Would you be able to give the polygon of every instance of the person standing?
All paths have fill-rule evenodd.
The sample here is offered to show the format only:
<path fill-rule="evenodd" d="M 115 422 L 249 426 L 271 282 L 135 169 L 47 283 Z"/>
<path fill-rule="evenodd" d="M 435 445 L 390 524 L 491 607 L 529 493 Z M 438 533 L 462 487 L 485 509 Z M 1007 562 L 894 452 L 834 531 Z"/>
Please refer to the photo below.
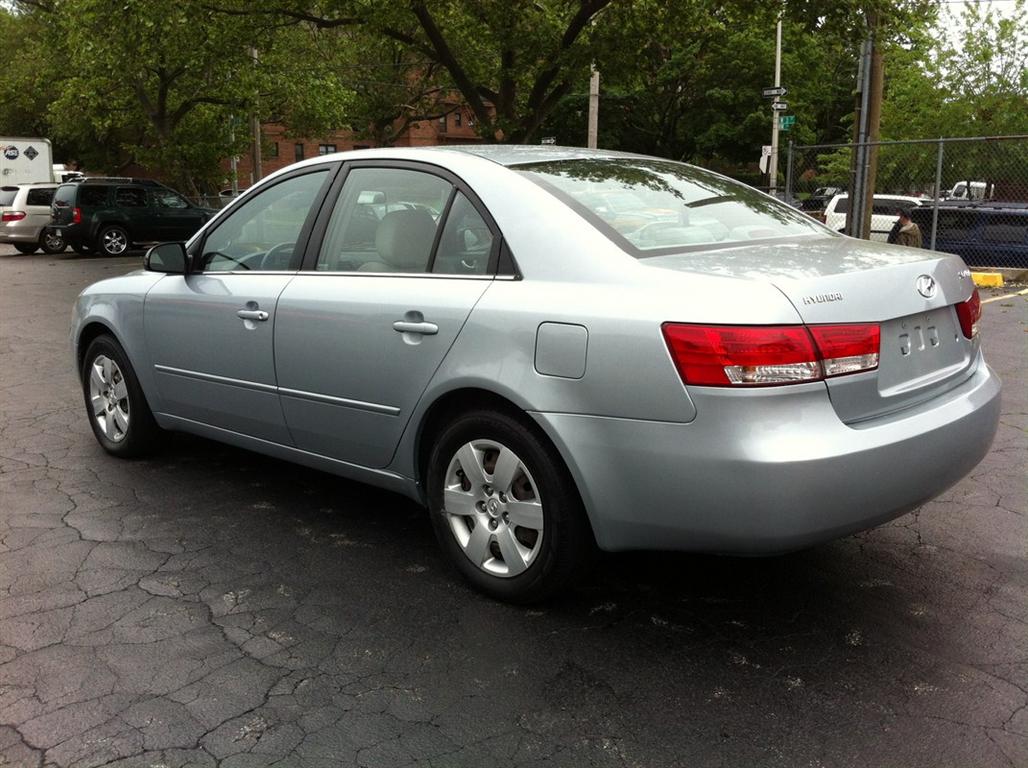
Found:
<path fill-rule="evenodd" d="M 895 243 L 898 245 L 916 248 L 923 248 L 923 240 L 921 231 L 918 225 L 911 220 L 911 213 L 909 209 L 904 209 L 900 211 L 898 220 L 899 230 L 896 235 Z"/>

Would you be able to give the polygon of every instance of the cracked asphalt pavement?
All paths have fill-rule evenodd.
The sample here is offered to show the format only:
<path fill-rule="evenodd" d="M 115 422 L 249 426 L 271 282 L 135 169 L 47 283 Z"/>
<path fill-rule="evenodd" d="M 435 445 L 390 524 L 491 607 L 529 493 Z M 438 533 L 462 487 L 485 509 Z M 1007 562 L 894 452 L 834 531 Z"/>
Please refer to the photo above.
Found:
<path fill-rule="evenodd" d="M 90 433 L 68 350 L 68 320 L 74 296 L 89 282 L 139 266 L 139 254 L 117 259 L 17 255 L 0 247 L 0 766 L 389 766 L 907 766 L 1028 766 L 1028 494 L 1025 483 L 1028 418 L 1027 303 L 1023 297 L 989 303 L 982 324 L 987 358 L 1005 380 L 1004 416 L 993 450 L 975 472 L 945 495 L 889 525 L 791 556 L 750 559 L 644 554 L 605 557 L 589 584 L 553 603 L 524 609 L 496 603 L 470 592 L 441 559 L 423 510 L 398 496 L 201 439 L 171 434 L 160 456 L 130 463 L 106 456 Z"/>

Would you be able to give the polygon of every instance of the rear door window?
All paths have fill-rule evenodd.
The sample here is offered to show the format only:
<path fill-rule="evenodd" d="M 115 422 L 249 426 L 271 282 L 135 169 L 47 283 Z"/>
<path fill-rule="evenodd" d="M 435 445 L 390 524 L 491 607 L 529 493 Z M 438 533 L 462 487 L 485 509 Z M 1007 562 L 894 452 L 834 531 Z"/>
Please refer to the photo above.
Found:
<path fill-rule="evenodd" d="M 107 206 L 108 187 L 99 186 L 101 187 L 82 186 L 80 189 L 79 200 L 79 206 L 93 208 Z"/>
<path fill-rule="evenodd" d="M 334 207 L 315 269 L 325 271 L 354 271 L 388 273 L 423 273 L 427 271 L 440 215 L 450 195 L 452 185 L 438 176 L 410 169 L 357 167 L 350 171 Z"/>
<path fill-rule="evenodd" d="M 44 206 L 49 207 L 52 202 L 55 190 L 52 188 L 35 188 L 28 191 L 26 201 L 26 205 L 33 206 Z"/>
<path fill-rule="evenodd" d="M 146 198 L 146 191 L 138 187 L 117 187 L 115 194 L 115 202 L 118 207 L 123 208 L 139 208 L 146 207 L 147 203 Z"/>

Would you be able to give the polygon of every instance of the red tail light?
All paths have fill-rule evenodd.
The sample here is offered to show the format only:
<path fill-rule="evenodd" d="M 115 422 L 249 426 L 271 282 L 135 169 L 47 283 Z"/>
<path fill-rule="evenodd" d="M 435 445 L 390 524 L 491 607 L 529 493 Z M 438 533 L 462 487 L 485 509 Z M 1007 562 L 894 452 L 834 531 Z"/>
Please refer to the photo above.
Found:
<path fill-rule="evenodd" d="M 80 207 L 74 207 L 72 215 L 72 223 L 76 224 L 80 224 L 82 221 L 82 215 Z"/>
<path fill-rule="evenodd" d="M 874 369 L 878 366 L 880 345 L 880 327 L 875 324 L 849 324 L 847 325 L 814 325 L 808 327 L 819 353 L 825 376 L 830 377 Z"/>
<path fill-rule="evenodd" d="M 981 302 L 979 292 L 977 288 L 975 288 L 970 298 L 966 301 L 960 303 L 955 306 L 959 322 L 963 333 L 966 338 L 971 339 L 975 337 L 978 333 L 978 322 L 981 317 Z"/>
<path fill-rule="evenodd" d="M 684 383 L 705 386 L 764 386 L 817 381 L 826 377 L 871 370 L 878 366 L 880 334 L 878 325 L 784 326 L 706 326 L 665 323 L 662 330 L 673 360 Z"/>
<path fill-rule="evenodd" d="M 21 211 L 4 211 L 0 217 L 0 221 L 7 222 L 20 221 L 26 217 L 26 213 Z"/>

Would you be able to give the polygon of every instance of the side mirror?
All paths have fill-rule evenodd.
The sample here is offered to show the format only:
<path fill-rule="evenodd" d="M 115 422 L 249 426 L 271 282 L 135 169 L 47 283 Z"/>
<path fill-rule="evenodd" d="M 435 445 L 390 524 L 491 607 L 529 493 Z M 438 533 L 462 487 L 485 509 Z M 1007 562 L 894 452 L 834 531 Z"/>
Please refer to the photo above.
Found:
<path fill-rule="evenodd" d="M 187 270 L 188 260 L 184 244 L 179 242 L 169 242 L 156 245 L 148 250 L 144 258 L 144 266 L 146 270 L 151 271 L 170 274 L 185 274 Z"/>

